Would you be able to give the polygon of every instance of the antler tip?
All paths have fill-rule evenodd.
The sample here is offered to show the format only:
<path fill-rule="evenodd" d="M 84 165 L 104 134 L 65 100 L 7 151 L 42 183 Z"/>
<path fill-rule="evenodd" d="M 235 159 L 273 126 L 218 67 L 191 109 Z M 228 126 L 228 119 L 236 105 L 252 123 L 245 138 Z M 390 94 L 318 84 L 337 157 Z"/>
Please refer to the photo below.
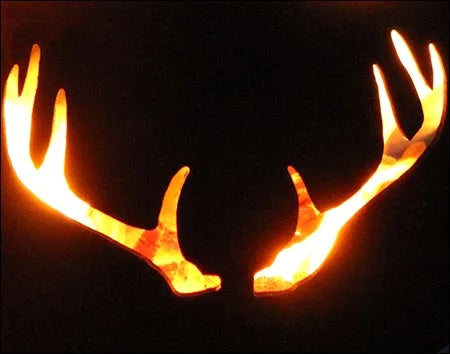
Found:
<path fill-rule="evenodd" d="M 430 55 L 432 57 L 432 61 L 434 56 L 434 58 L 439 58 L 440 61 L 440 56 L 438 51 L 434 43 L 429 43 L 428 47 Z"/>
<path fill-rule="evenodd" d="M 31 51 L 31 56 L 40 55 L 41 49 L 40 51 L 40 46 L 36 43 L 34 44 L 33 45 Z"/>
<path fill-rule="evenodd" d="M 397 30 L 396 29 L 392 29 L 391 32 L 391 38 L 394 39 L 396 37 L 401 37 L 401 36 Z"/>
<path fill-rule="evenodd" d="M 293 175 L 291 174 L 295 173 L 296 173 L 296 172 L 295 168 L 291 165 L 288 165 L 287 169 L 289 174 Z"/>
<path fill-rule="evenodd" d="M 63 100 L 64 98 L 64 101 L 66 97 L 65 90 L 63 88 L 60 88 L 57 93 L 57 100 Z"/>
<path fill-rule="evenodd" d="M 372 67 L 373 71 L 375 75 L 379 74 L 380 70 L 379 66 L 377 65 L 379 64 L 373 64 Z"/>
<path fill-rule="evenodd" d="M 180 169 L 180 173 L 182 173 L 185 178 L 187 177 L 190 172 L 190 168 L 188 166 L 184 166 Z"/>
<path fill-rule="evenodd" d="M 10 72 L 9 77 L 13 77 L 18 78 L 19 70 L 19 66 L 18 64 L 14 64 Z"/>

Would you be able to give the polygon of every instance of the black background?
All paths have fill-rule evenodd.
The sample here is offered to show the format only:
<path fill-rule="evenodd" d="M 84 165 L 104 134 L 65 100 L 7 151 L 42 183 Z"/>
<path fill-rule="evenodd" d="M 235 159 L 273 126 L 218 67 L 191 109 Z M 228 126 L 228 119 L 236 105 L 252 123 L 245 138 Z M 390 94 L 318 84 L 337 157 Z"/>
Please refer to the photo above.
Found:
<path fill-rule="evenodd" d="M 448 122 L 425 158 L 357 214 L 342 230 L 336 245 L 318 275 L 292 293 L 270 298 L 255 298 L 252 294 L 252 273 L 268 264 L 291 236 L 296 225 L 297 198 L 286 168 L 291 163 L 302 175 L 318 208 L 322 211 L 339 204 L 360 187 L 377 166 L 382 153 L 381 128 L 377 92 L 370 65 L 378 62 L 384 71 L 402 125 L 411 137 L 422 121 L 421 108 L 412 85 L 396 57 L 388 32 L 395 27 L 408 39 L 427 80 L 432 80 L 427 45 L 431 40 L 439 47 L 448 73 L 448 3 L 319 2 L 235 3 L 135 2 L 26 3 L 2 2 L 1 89 L 13 64 L 19 62 L 22 85 L 32 43 L 39 43 L 42 51 L 38 92 L 35 106 L 31 153 L 37 165 L 42 161 L 50 136 L 53 102 L 58 88 L 63 87 L 68 95 L 68 138 L 66 172 L 73 191 L 97 208 L 129 224 L 149 229 L 156 225 L 162 197 L 171 177 L 183 164 L 192 168 L 179 200 L 178 221 L 180 241 L 184 254 L 204 271 L 222 276 L 222 291 L 193 298 L 176 298 L 160 275 L 141 260 L 41 203 L 17 180 L 7 157 L 2 133 L 1 231 L 2 235 L 2 350 L 7 351 L 154 351 L 158 350 L 385 351 L 395 350 L 436 351 L 448 343 L 448 248 Z"/>

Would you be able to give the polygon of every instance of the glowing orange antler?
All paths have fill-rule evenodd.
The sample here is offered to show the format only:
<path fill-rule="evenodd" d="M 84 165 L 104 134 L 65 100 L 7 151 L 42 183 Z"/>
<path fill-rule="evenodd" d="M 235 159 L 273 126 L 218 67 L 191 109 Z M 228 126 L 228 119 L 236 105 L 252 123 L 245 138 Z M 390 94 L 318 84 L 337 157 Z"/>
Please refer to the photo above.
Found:
<path fill-rule="evenodd" d="M 402 133 L 397 124 L 381 69 L 376 65 L 372 66 L 378 89 L 383 127 L 384 150 L 381 162 L 377 169 L 364 185 L 351 197 L 337 207 L 321 213 L 315 207 L 309 196 L 303 180 L 293 167 L 287 167 L 298 194 L 299 208 L 298 222 L 295 234 L 289 243 L 276 257 L 272 265 L 254 274 L 254 295 L 267 295 L 294 289 L 303 280 L 309 277 L 318 270 L 333 247 L 339 231 L 350 218 L 373 198 L 401 176 L 416 162 L 425 150 L 435 138 L 439 128 L 444 121 L 443 116 L 446 101 L 446 80 L 442 61 L 434 45 L 430 44 L 429 49 L 433 71 L 433 89 L 427 85 L 406 42 L 397 31 L 393 30 L 391 36 L 398 57 L 410 76 L 414 85 L 421 103 L 424 119 L 422 126 L 410 141 Z"/>
<path fill-rule="evenodd" d="M 28 69 L 23 90 L 19 96 L 18 87 L 19 66 L 14 64 L 6 83 L 4 102 L 4 115 L 7 151 L 15 172 L 20 181 L 32 192 L 43 201 L 66 216 L 98 232 L 143 258 L 166 279 L 174 293 L 178 295 L 187 295 L 219 290 L 221 282 L 219 277 L 214 275 L 204 275 L 196 266 L 185 259 L 180 249 L 178 241 L 176 215 L 180 191 L 189 172 L 189 167 L 182 167 L 172 179 L 164 197 L 157 227 L 151 231 L 127 225 L 109 216 L 94 208 L 74 194 L 68 185 L 64 171 L 66 139 L 67 109 L 65 92 L 60 88 L 56 98 L 51 138 L 44 161 L 39 168 L 35 167 L 29 153 L 33 106 L 38 83 L 40 48 L 35 44 L 32 48 Z"/>

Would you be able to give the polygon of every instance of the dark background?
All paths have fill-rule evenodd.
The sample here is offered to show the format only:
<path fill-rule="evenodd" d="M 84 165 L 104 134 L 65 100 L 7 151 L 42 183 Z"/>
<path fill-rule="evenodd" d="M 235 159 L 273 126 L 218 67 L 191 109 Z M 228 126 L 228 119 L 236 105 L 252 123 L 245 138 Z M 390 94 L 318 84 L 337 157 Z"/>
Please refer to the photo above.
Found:
<path fill-rule="evenodd" d="M 418 98 L 394 51 L 388 31 L 396 27 L 408 40 L 427 79 L 432 80 L 427 44 L 432 41 L 438 46 L 448 73 L 448 3 L 318 2 L 236 3 L 128 2 L 32 3 L 1 2 L 1 89 L 13 64 L 19 62 L 22 85 L 32 43 L 39 43 L 42 51 L 31 151 L 37 165 L 42 161 L 50 135 L 53 104 L 57 90 L 63 86 L 68 95 L 68 138 L 66 172 L 73 191 L 97 208 L 129 224 L 150 229 L 156 225 L 162 198 L 171 176 L 184 164 L 192 168 L 181 194 L 178 215 L 180 241 L 184 254 L 204 271 L 222 276 L 222 291 L 193 298 L 177 298 L 160 275 L 141 260 L 41 203 L 17 180 L 7 157 L 2 133 L 1 173 L 2 293 L 1 337 L 3 351 L 155 351 L 159 350 L 378 351 L 406 350 L 435 352 L 448 343 L 449 312 L 448 175 L 448 124 L 423 160 L 357 214 L 344 228 L 319 274 L 292 293 L 265 299 L 252 296 L 252 277 L 255 271 L 270 263 L 276 253 L 290 238 L 296 225 L 297 198 L 286 168 L 290 163 L 301 173 L 318 208 L 323 211 L 342 202 L 361 186 L 380 162 L 382 147 L 378 98 L 371 65 L 378 62 L 384 70 L 400 121 L 410 137 L 421 124 L 422 116 Z"/>

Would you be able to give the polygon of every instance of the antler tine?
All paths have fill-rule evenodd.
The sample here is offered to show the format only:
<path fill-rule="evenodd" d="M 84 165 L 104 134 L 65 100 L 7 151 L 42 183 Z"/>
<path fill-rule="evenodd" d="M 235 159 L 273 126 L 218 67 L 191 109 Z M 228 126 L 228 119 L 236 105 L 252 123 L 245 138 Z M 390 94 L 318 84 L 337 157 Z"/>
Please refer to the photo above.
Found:
<path fill-rule="evenodd" d="M 294 167 L 288 166 L 287 170 L 290 175 L 292 181 L 298 197 L 298 219 L 294 239 L 292 240 L 299 241 L 309 234 L 316 226 L 317 228 L 317 222 L 321 219 L 317 217 L 321 214 L 314 204 L 310 196 L 304 181 L 300 174 L 296 171 Z"/>
<path fill-rule="evenodd" d="M 32 180 L 31 176 L 34 176 L 35 168 L 29 154 L 32 112 L 37 88 L 37 81 L 39 69 L 40 49 L 38 45 L 33 45 L 31 53 L 24 85 L 21 96 L 19 93 L 18 83 L 19 75 L 19 67 L 16 63 L 11 70 L 6 82 L 5 88 L 4 105 L 3 104 L 5 124 L 8 128 L 6 131 L 6 140 L 7 146 L 14 146 L 14 149 L 7 149 L 16 173 L 26 186 L 30 185 Z"/>
<path fill-rule="evenodd" d="M 407 71 L 413 83 L 418 95 L 419 99 L 422 100 L 426 98 L 431 92 L 431 88 L 427 84 L 419 67 L 416 62 L 412 53 L 409 47 L 402 36 L 395 30 L 391 30 L 391 38 L 397 55 L 401 63 Z"/>
<path fill-rule="evenodd" d="M 28 189 L 43 201 L 66 216 L 96 231 L 143 258 L 166 279 L 174 293 L 178 295 L 186 295 L 197 294 L 220 289 L 220 277 L 213 275 L 204 275 L 196 266 L 185 259 L 179 246 L 176 221 L 177 205 L 182 186 L 189 172 L 189 167 L 182 167 L 172 179 L 164 197 L 157 227 L 151 231 L 128 225 L 94 208 L 77 196 L 70 188 L 64 173 L 67 125 L 67 104 L 64 89 L 59 89 L 55 102 L 51 136 L 47 152 L 40 168 L 35 167 L 30 155 L 30 142 L 33 107 L 38 83 L 40 52 L 39 46 L 35 44 L 32 48 L 23 90 L 19 96 L 18 87 L 19 66 L 14 64 L 6 83 L 4 102 L 4 113 L 7 149 L 15 173 Z"/>
<path fill-rule="evenodd" d="M 162 224 L 170 230 L 176 233 L 177 229 L 177 219 L 176 217 L 178 201 L 180 196 L 181 190 L 190 171 L 189 167 L 185 166 L 180 169 L 172 179 L 170 183 L 166 193 L 164 196 L 162 205 L 158 220 L 160 224 Z"/>
<path fill-rule="evenodd" d="M 64 170 L 66 150 L 67 122 L 67 104 L 65 91 L 61 88 L 57 94 L 55 102 L 53 119 L 52 124 L 52 130 L 49 144 L 46 155 L 40 168 L 41 173 L 51 173 L 59 176 L 65 178 Z"/>

